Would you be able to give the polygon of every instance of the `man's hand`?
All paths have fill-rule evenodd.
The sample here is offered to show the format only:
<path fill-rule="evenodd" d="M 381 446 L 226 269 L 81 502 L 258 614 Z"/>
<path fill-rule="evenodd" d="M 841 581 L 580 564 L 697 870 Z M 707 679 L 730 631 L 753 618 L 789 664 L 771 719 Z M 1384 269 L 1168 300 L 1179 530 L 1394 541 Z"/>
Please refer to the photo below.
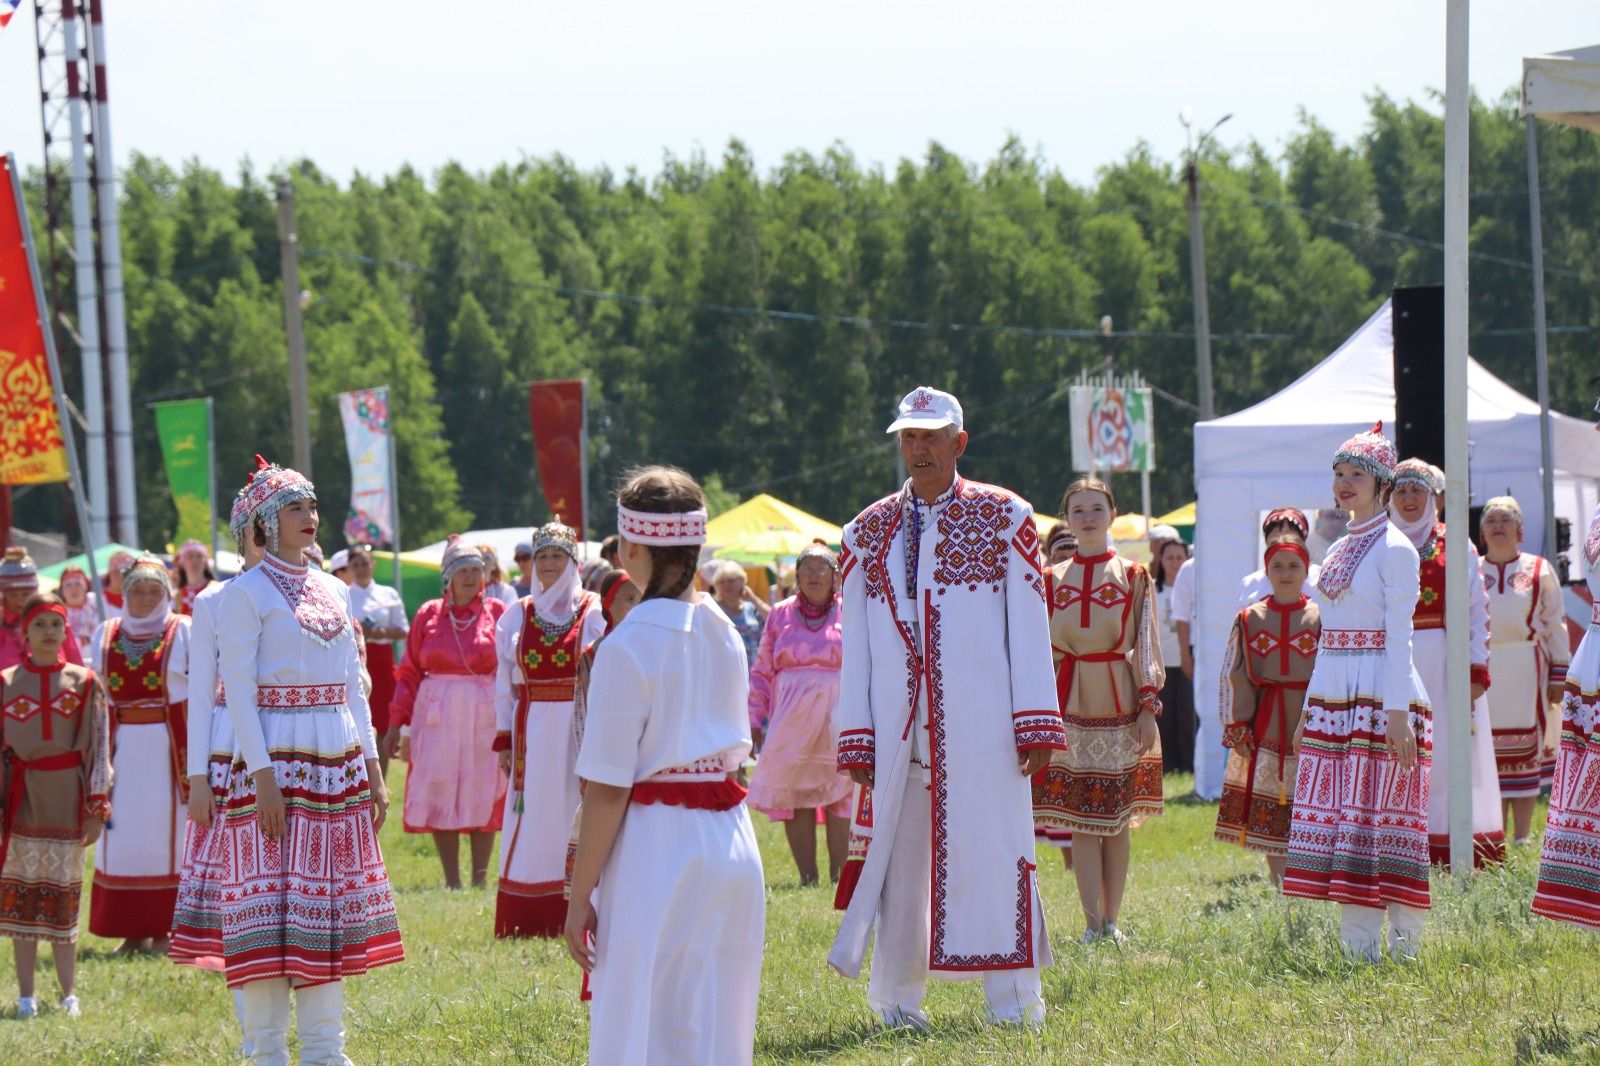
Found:
<path fill-rule="evenodd" d="M 1052 749 L 1046 748 L 1031 748 L 1019 754 L 1019 767 L 1023 776 L 1031 778 L 1041 772 L 1049 765 L 1052 754 Z"/>
<path fill-rule="evenodd" d="M 1191 652 L 1186 646 L 1181 650 L 1180 661 L 1180 669 L 1187 679 L 1193 680 L 1195 671 L 1195 663 Z"/>
<path fill-rule="evenodd" d="M 873 787 L 874 781 L 874 775 L 872 769 L 862 768 L 851 768 L 848 772 L 851 779 L 855 784 L 868 788 Z"/>

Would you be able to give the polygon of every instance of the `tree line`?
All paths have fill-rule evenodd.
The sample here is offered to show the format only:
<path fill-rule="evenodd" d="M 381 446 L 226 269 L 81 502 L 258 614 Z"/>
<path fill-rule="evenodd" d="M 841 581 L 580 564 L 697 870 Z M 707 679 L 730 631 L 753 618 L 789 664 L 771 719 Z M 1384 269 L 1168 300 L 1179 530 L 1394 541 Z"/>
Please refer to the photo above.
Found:
<path fill-rule="evenodd" d="M 1192 431 L 1197 403 L 1183 165 L 1138 142 L 1086 186 L 1069 181 L 1015 135 L 981 165 L 931 143 L 924 157 L 885 168 L 864 165 L 842 144 L 818 155 L 794 151 L 764 174 L 737 140 L 719 158 L 666 156 L 658 174 L 579 169 L 563 157 L 527 158 L 476 174 L 452 163 L 428 177 L 412 169 L 340 183 L 306 160 L 263 176 L 247 160 L 232 178 L 202 165 L 135 156 L 122 174 L 121 205 L 142 533 L 147 545 L 168 541 L 175 521 L 149 402 L 213 395 L 223 509 L 257 451 L 286 459 L 291 451 L 274 180 L 286 173 L 295 186 L 310 373 L 314 471 L 330 527 L 341 522 L 350 484 L 335 393 L 387 383 L 395 412 L 403 531 L 413 547 L 463 528 L 533 524 L 547 517 L 533 458 L 525 383 L 554 376 L 589 379 L 591 533 L 610 528 L 609 486 L 632 463 L 667 460 L 711 481 L 718 503 L 766 490 L 839 522 L 895 485 L 896 456 L 882 433 L 898 397 L 917 383 L 949 388 L 965 402 L 972 441 L 963 467 L 970 476 L 1007 485 L 1050 511 L 1071 474 L 1066 385 L 1083 369 L 1139 370 L 1158 390 L 1154 502 L 1158 512 L 1192 499 Z M 1307 114 L 1283 145 L 1211 145 L 1200 160 L 1218 411 L 1226 414 L 1271 395 L 1325 356 L 1396 286 L 1442 281 L 1443 135 L 1439 101 L 1400 101 L 1373 94 L 1365 132 L 1347 144 Z M 1471 127 L 1472 353 L 1518 390 L 1534 390 L 1530 250 L 1523 126 L 1512 95 L 1473 103 Z M 1584 415 L 1600 365 L 1600 138 L 1572 129 L 1540 126 L 1553 403 Z M 38 488 L 18 495 L 19 526 L 62 528 L 61 494 Z M 62 346 L 68 390 L 79 395 L 77 350 Z M 56 279 L 64 308 L 73 308 L 70 265 Z M 1125 502 L 1138 499 L 1135 478 L 1116 484 Z M 32 176 L 35 225 L 42 182 Z"/>

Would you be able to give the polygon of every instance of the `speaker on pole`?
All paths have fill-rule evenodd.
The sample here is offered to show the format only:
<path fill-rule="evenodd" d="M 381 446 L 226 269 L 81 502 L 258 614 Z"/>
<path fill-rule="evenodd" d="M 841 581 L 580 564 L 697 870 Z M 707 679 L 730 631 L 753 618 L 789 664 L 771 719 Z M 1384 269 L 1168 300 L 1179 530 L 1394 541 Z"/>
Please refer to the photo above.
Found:
<path fill-rule="evenodd" d="M 1392 294 L 1393 363 L 1396 406 L 1394 433 L 1397 452 L 1401 458 L 1417 457 L 1438 466 L 1444 467 L 1444 287 L 1435 285 L 1395 288 Z"/>

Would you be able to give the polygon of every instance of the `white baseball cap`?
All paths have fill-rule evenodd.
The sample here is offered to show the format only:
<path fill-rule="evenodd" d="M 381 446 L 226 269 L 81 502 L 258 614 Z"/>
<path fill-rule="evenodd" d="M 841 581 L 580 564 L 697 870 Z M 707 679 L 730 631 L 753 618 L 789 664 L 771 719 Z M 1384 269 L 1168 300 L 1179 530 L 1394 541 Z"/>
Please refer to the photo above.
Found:
<path fill-rule="evenodd" d="M 347 568 L 349 564 L 349 551 L 342 549 L 332 556 L 329 562 L 330 571 L 335 572 L 341 569 Z"/>
<path fill-rule="evenodd" d="M 958 431 L 963 429 L 964 417 L 960 402 L 952 394 L 927 386 L 919 386 L 904 397 L 899 404 L 897 417 L 885 432 L 894 435 L 905 428 L 936 429 L 953 425 Z"/>

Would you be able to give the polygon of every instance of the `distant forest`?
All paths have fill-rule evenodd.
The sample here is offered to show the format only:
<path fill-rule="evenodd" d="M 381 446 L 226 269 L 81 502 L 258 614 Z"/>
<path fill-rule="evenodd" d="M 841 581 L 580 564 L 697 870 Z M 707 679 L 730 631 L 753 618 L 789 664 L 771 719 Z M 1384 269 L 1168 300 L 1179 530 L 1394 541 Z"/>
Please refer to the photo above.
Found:
<path fill-rule="evenodd" d="M 530 379 L 584 376 L 590 381 L 592 533 L 610 528 L 609 488 L 624 468 L 643 461 L 675 462 L 715 485 L 718 504 L 766 490 L 838 522 L 895 485 L 895 456 L 882 432 L 901 393 L 923 383 L 952 389 L 965 402 L 972 439 L 965 472 L 1013 488 L 1049 511 L 1071 475 L 1066 386 L 1084 367 L 1139 371 L 1158 389 L 1155 506 L 1163 511 L 1191 499 L 1195 365 L 1182 160 L 1160 159 L 1141 142 L 1086 186 L 1071 183 L 1016 136 L 980 165 L 939 147 L 887 170 L 862 165 L 843 144 L 819 156 L 795 152 L 764 174 L 737 140 L 718 159 L 668 157 L 657 175 L 579 169 L 557 155 L 472 173 L 458 166 L 335 182 L 308 160 L 293 165 L 311 378 L 314 467 L 332 538 L 348 500 L 349 475 L 335 393 L 388 383 L 396 415 L 403 531 L 410 547 L 463 528 L 533 524 L 547 517 L 533 458 L 525 385 Z M 1253 404 L 1302 374 L 1362 322 L 1394 286 L 1442 280 L 1442 124 L 1437 101 L 1401 102 L 1376 94 L 1364 135 L 1343 144 L 1308 114 L 1280 153 L 1255 143 L 1208 148 L 1201 164 L 1218 413 Z M 121 176 L 141 531 L 148 545 L 168 541 L 174 521 L 149 402 L 213 395 L 223 509 L 256 450 L 287 461 L 291 450 L 273 179 L 245 164 L 237 175 L 137 155 Z M 1512 96 L 1472 108 L 1471 350 L 1498 375 L 1531 395 L 1534 376 L 1524 129 Z M 1600 137 L 1545 125 L 1540 130 L 1553 400 L 1562 411 L 1587 414 L 1600 352 Z M 62 529 L 63 494 L 48 486 L 18 492 L 16 523 L 27 529 Z M 79 394 L 78 354 L 68 340 L 61 349 L 70 392 Z M 72 272 L 63 266 L 57 285 L 71 311 Z M 35 226 L 42 182 L 32 175 Z M 1136 502 L 1132 477 L 1116 487 Z M 1096 336 L 1105 315 L 1116 335 Z"/>

